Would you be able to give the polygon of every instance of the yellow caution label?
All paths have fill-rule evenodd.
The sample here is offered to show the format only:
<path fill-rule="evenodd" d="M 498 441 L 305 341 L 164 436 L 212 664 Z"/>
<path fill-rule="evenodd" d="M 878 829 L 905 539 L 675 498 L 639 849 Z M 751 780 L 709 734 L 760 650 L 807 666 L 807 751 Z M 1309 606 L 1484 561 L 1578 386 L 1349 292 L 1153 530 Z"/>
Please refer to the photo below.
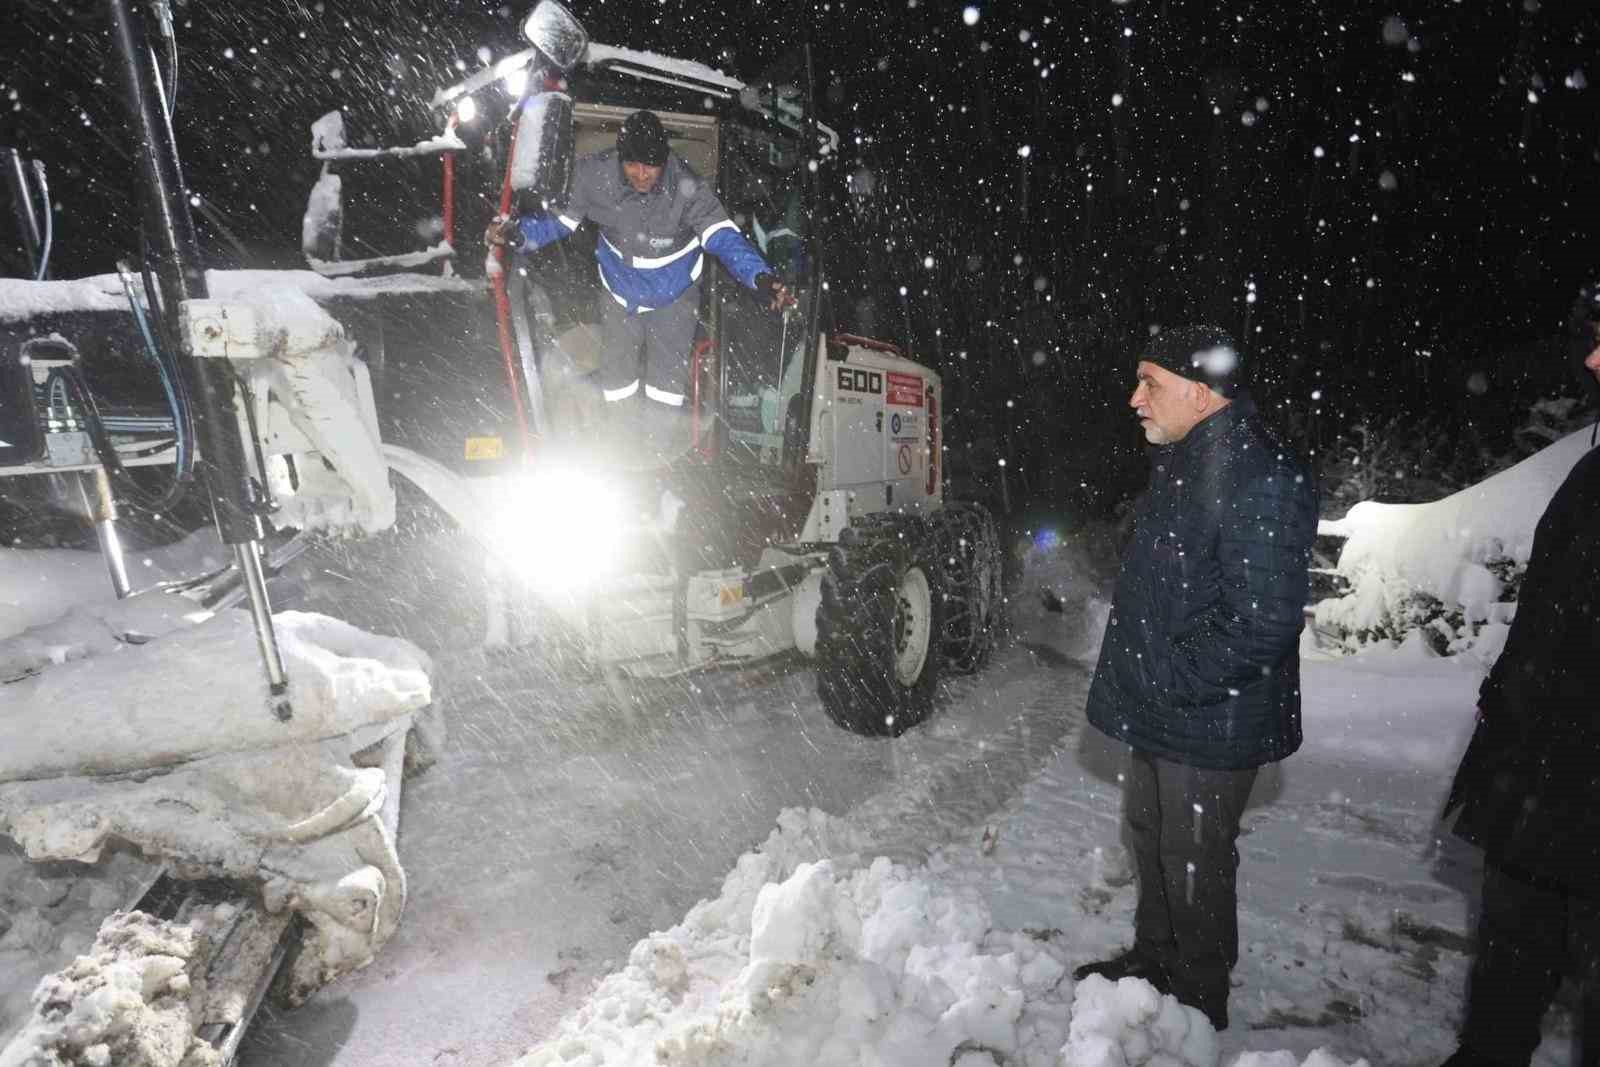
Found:
<path fill-rule="evenodd" d="M 737 585 L 725 585 L 720 588 L 719 597 L 719 606 L 724 607 L 734 606 L 742 602 L 744 598 L 742 583 Z"/>
<path fill-rule="evenodd" d="M 464 458 L 469 461 L 480 460 L 494 460 L 503 458 L 505 452 L 503 439 L 498 436 L 476 436 L 466 438 L 465 445 Z"/>

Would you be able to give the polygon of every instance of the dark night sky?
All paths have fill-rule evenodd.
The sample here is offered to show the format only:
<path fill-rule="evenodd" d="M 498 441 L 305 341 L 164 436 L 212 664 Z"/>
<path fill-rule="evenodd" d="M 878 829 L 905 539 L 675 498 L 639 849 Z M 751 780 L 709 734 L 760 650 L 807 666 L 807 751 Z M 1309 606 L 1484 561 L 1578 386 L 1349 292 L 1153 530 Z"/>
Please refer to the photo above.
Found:
<path fill-rule="evenodd" d="M 973 23 L 949 0 L 578 1 L 571 6 L 598 40 L 698 59 L 748 78 L 801 39 L 814 41 L 825 118 L 843 133 L 847 150 L 830 180 L 869 166 L 878 192 L 853 222 L 852 262 L 879 285 L 880 324 L 953 367 L 964 350 L 984 393 L 1116 405 L 1126 386 L 1125 352 L 1151 324 L 1203 317 L 1239 332 L 1277 399 L 1297 404 L 1323 388 L 1336 416 L 1388 403 L 1474 412 L 1471 373 L 1486 373 L 1492 397 L 1547 390 L 1561 372 L 1549 354 L 1576 286 L 1600 272 L 1600 123 L 1596 5 L 1514 0 L 1301 3 L 1159 0 L 976 3 Z M 301 208 L 315 173 L 305 128 L 321 112 L 345 104 L 357 137 L 414 139 L 430 132 L 425 102 L 437 86 L 523 45 L 517 30 L 526 5 L 446 0 L 239 0 L 178 3 L 181 67 L 178 131 L 191 183 L 262 263 L 295 265 Z M 8 0 L 0 86 L 0 139 L 50 163 L 58 214 L 58 277 L 103 271 L 138 238 L 101 5 L 85 0 Z M 206 247 L 229 254 L 202 217 Z M 21 273 L 12 247 L 3 272 Z M 417 220 L 396 217 L 402 236 Z"/>

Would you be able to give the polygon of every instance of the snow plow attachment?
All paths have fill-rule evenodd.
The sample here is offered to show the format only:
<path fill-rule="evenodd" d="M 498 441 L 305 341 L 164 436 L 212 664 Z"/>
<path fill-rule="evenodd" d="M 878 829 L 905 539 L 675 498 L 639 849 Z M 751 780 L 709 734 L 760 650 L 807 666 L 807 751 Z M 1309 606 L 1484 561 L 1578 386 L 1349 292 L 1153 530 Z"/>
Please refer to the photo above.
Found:
<path fill-rule="evenodd" d="M 9 687 L 6 715 L 0 715 L 0 827 L 35 860 L 95 861 L 109 845 L 127 845 L 165 868 L 162 893 L 145 894 L 138 906 L 170 917 L 118 911 L 106 924 L 93 951 L 39 986 L 33 1018 L 0 1057 L 0 1064 L 56 1047 L 83 1029 L 61 1026 L 80 1000 L 112 980 L 89 977 L 94 960 L 144 973 L 155 964 L 129 962 L 120 948 L 152 941 L 187 947 L 170 962 L 163 981 L 140 985 L 150 1012 L 173 1009 L 175 974 L 209 990 L 203 998 L 184 995 L 186 1018 L 213 1034 L 240 1033 L 276 970 L 279 999 L 295 1005 L 329 982 L 369 963 L 396 929 L 405 904 L 406 881 L 396 848 L 400 782 L 408 751 L 438 739 L 436 723 L 425 713 L 431 697 L 426 656 L 404 641 L 373 636 L 325 616 L 286 612 L 275 619 L 297 681 L 296 715 L 286 722 L 264 713 L 254 675 L 255 641 L 249 617 L 240 611 L 209 617 L 185 597 L 158 591 L 66 617 L 0 643 L 0 661 L 35 666 Z M 196 661 L 218 668 L 206 689 L 183 691 L 173 680 Z M 212 904 L 194 905 L 189 882 L 210 887 Z M 118 715 L 107 716 L 103 699 L 114 685 Z M 34 652 L 54 648 L 54 662 L 44 666 Z"/>

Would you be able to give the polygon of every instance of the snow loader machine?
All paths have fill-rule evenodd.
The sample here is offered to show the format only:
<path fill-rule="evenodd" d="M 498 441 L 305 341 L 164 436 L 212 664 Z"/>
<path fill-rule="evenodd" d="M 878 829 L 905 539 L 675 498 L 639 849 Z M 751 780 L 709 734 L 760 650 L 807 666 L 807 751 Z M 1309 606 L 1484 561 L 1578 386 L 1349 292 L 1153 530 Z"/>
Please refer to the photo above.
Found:
<path fill-rule="evenodd" d="M 518 262 L 492 253 L 486 272 L 499 295 L 501 426 L 460 425 L 453 440 L 422 412 L 440 404 L 436 353 L 388 351 L 384 380 L 426 382 L 395 429 L 426 427 L 433 441 L 400 440 L 461 472 L 480 489 L 477 515 L 458 515 L 469 529 L 488 530 L 502 568 L 623 695 L 630 680 L 744 666 L 797 652 L 814 662 L 820 701 L 833 721 L 857 733 L 894 736 L 928 716 L 941 672 L 974 672 L 989 658 L 1001 626 L 1003 550 L 995 519 L 983 505 L 946 498 L 940 376 L 891 344 L 832 331 L 823 238 L 833 224 L 825 180 L 836 171 L 837 135 L 815 119 L 809 53 L 804 48 L 749 85 L 698 64 L 591 43 L 572 14 L 548 0 L 530 14 L 524 31 L 535 46 L 435 95 L 447 138 L 473 137 L 500 168 L 499 214 L 560 209 L 577 154 L 612 147 L 622 119 L 640 107 L 659 115 L 675 151 L 706 179 L 799 299 L 780 317 L 705 256 L 701 278 L 701 334 L 688 359 L 685 403 L 677 410 L 636 397 L 606 404 L 590 373 L 597 363 L 594 302 L 610 298 L 594 280 L 593 235 L 583 233 Z M 461 409 L 494 394 L 490 384 L 460 376 Z M 327 205 L 313 197 L 307 238 L 329 234 Z M 446 150 L 447 196 L 463 186 L 449 159 L 469 154 Z M 456 242 L 457 211 L 446 202 L 446 242 Z M 476 247 L 486 212 L 460 238 Z M 409 406 L 385 385 L 379 405 Z M 465 132 L 499 112 L 506 121 Z"/>
<path fill-rule="evenodd" d="M 704 65 L 593 43 L 569 11 L 543 0 L 526 20 L 532 46 L 435 95 L 436 127 L 401 148 L 352 147 L 338 111 L 314 124 L 311 147 L 325 169 L 310 194 L 301 237 L 309 271 L 203 270 L 158 53 L 177 47 L 165 0 L 104 0 L 138 169 L 145 255 L 111 276 L 48 281 L 50 213 L 23 210 L 38 195 L 14 153 L 5 174 L 38 280 L 0 280 L 0 478 L 72 486 L 95 527 L 124 613 L 104 616 L 118 646 L 160 648 L 167 632 L 193 623 L 185 609 L 145 611 L 152 599 L 178 600 L 212 616 L 236 604 L 260 664 L 259 705 L 217 711 L 250 719 L 249 742 L 212 745 L 177 722 L 103 766 L 0 766 L 0 827 L 38 858 L 90 859 L 107 842 L 129 842 L 165 868 L 138 905 L 177 921 L 226 898 L 227 924 L 210 930 L 212 1003 L 196 1007 L 196 1033 L 227 1061 L 271 980 L 291 1004 L 371 959 L 397 927 L 406 891 L 396 846 L 401 766 L 439 742 L 424 680 L 382 707 L 311 706 L 289 669 L 268 581 L 316 535 L 363 538 L 396 526 L 396 482 L 409 482 L 486 549 L 492 642 L 512 643 L 517 619 L 540 621 L 522 639 L 571 641 L 617 691 L 638 680 L 754 665 L 799 653 L 814 661 L 821 704 L 836 723 L 865 735 L 896 736 L 931 713 L 941 672 L 975 672 L 994 650 L 1003 612 L 1001 536 L 987 508 L 946 497 L 941 378 L 891 344 L 832 331 L 824 253 L 838 137 L 815 119 L 808 51 L 748 85 Z M 771 314 L 708 258 L 700 281 L 702 334 L 687 357 L 682 415 L 637 436 L 612 433 L 591 372 L 598 362 L 592 234 L 584 232 L 528 258 L 473 261 L 490 217 L 561 204 L 576 154 L 610 146 L 623 117 L 642 106 L 659 114 L 675 148 L 719 193 L 799 299 L 788 315 Z M 183 495 L 202 500 L 230 561 L 202 575 L 137 590 L 118 540 L 118 503 L 166 511 Z M 440 194 L 427 247 L 344 256 L 393 167 L 430 168 Z M 0 659 L 14 685 L 63 676 L 59 654 L 40 640 Z M 96 709 L 71 708 L 86 734 Z"/>

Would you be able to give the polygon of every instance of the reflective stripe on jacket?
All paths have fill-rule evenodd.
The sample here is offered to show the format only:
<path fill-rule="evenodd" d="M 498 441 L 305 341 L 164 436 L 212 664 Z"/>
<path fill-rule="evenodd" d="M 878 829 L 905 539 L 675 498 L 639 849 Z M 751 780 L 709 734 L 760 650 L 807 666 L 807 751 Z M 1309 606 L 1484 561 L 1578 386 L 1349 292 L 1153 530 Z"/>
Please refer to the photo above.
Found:
<path fill-rule="evenodd" d="M 615 149 L 580 157 L 575 164 L 570 202 L 555 214 L 524 218 L 520 224 L 525 249 L 537 249 L 572 234 L 586 218 L 598 225 L 602 234 L 596 248 L 600 279 L 612 298 L 633 313 L 669 305 L 698 281 L 703 269 L 703 251 L 711 251 L 743 285 L 753 288 L 756 275 L 771 271 L 757 249 L 743 236 L 710 187 L 680 156 L 671 153 L 655 188 L 641 195 L 627 182 Z"/>

